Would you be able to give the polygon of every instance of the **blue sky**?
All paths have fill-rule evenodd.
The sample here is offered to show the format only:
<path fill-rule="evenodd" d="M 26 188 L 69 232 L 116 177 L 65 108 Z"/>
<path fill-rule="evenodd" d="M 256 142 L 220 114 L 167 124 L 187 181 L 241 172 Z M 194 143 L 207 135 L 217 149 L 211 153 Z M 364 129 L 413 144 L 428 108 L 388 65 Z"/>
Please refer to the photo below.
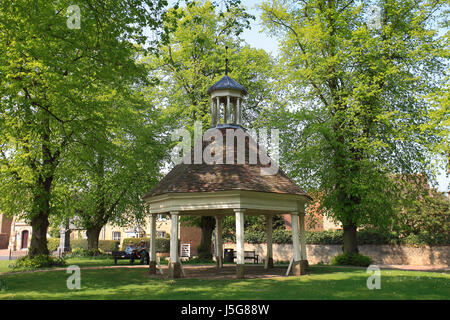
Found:
<path fill-rule="evenodd" d="M 244 30 L 243 37 L 247 43 L 254 47 L 263 49 L 268 52 L 275 56 L 278 50 L 278 43 L 276 39 L 270 37 L 266 34 L 262 32 L 263 29 L 261 25 L 259 17 L 260 15 L 260 10 L 256 7 L 263 1 L 249 0 L 242 0 L 243 5 L 247 7 L 249 12 L 256 17 L 256 20 L 252 22 L 251 30 Z"/>

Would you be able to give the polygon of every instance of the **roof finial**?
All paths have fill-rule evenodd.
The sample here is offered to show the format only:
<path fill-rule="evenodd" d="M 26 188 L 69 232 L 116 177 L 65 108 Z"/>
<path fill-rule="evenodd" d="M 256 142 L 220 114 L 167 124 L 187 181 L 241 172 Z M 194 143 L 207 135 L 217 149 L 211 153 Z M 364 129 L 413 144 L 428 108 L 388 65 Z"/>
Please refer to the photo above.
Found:
<path fill-rule="evenodd" d="M 226 51 L 226 55 L 225 64 L 226 64 L 225 69 L 225 75 L 228 75 L 228 59 L 227 54 L 228 46 L 225 47 Z"/>

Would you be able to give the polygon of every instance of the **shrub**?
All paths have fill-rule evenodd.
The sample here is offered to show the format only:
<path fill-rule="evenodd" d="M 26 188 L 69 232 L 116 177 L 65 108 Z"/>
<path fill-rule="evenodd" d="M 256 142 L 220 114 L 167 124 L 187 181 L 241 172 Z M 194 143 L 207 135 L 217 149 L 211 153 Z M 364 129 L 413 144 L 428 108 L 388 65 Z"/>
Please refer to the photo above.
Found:
<path fill-rule="evenodd" d="M 35 269 L 51 267 L 56 266 L 66 266 L 66 262 L 61 258 L 56 258 L 46 255 L 37 255 L 31 259 L 28 255 L 18 259 L 12 264 L 9 266 L 13 269 Z"/>
<path fill-rule="evenodd" d="M 110 258 L 110 255 L 105 254 L 103 251 L 99 250 L 88 250 L 81 248 L 73 248 L 70 252 L 65 254 L 65 257 L 93 257 L 99 259 Z"/>
<path fill-rule="evenodd" d="M 58 247 L 60 242 L 60 238 L 48 238 L 47 241 L 47 245 L 49 252 L 56 251 Z"/>
<path fill-rule="evenodd" d="M 245 242 L 254 244 L 267 242 L 266 241 L 266 233 L 262 231 L 256 231 L 252 230 L 254 231 L 244 232 L 244 238 Z"/>
<path fill-rule="evenodd" d="M 67 254 L 66 253 L 66 257 L 83 257 L 88 255 L 88 251 L 86 249 L 80 248 L 72 248 L 71 252 Z"/>
<path fill-rule="evenodd" d="M 373 261 L 370 257 L 360 254 L 344 254 L 346 253 L 335 256 L 331 259 L 330 264 L 331 265 L 345 265 L 356 266 L 367 267 L 373 263 Z"/>
<path fill-rule="evenodd" d="M 165 253 L 171 252 L 170 251 L 170 239 L 166 238 L 156 238 L 156 252 Z M 125 250 L 127 246 L 130 242 L 134 244 L 132 245 L 138 246 L 142 240 L 145 242 L 145 246 L 149 247 L 150 238 L 126 238 L 124 239 L 123 240 L 121 250 Z"/>
<path fill-rule="evenodd" d="M 117 251 L 119 247 L 119 241 L 115 240 L 99 240 L 98 246 L 100 251 L 107 252 Z M 88 243 L 87 239 L 71 239 L 70 244 L 71 248 L 74 249 L 83 249 L 87 251 L 88 249 Z M 51 238 L 49 239 L 48 240 L 48 247 L 49 251 L 53 251 L 56 250 L 59 245 L 60 238 Z"/>
<path fill-rule="evenodd" d="M 292 243 L 292 232 L 288 230 L 280 229 L 276 230 L 274 230 L 272 236 L 273 243 L 278 244 L 283 244 Z"/>
<path fill-rule="evenodd" d="M 117 240 L 99 240 L 99 249 L 104 252 L 108 252 L 117 251 L 119 248 L 120 242 Z"/>
<path fill-rule="evenodd" d="M 357 234 L 358 244 L 368 244 L 372 245 L 379 244 L 391 244 L 398 243 L 398 237 L 397 237 L 392 233 L 390 233 L 386 231 L 380 231 L 368 229 L 361 229 L 363 230 L 359 230 Z"/>
<path fill-rule="evenodd" d="M 87 250 L 88 248 L 88 244 L 87 239 L 71 239 L 70 244 L 72 249 L 77 248 L 81 248 Z"/>
<path fill-rule="evenodd" d="M 206 259 L 198 257 L 193 257 L 195 258 L 190 258 L 190 259 L 182 263 L 185 264 L 201 264 L 208 263 L 212 263 L 215 261 L 212 259 Z"/>
<path fill-rule="evenodd" d="M 407 236 L 400 239 L 400 243 L 408 245 L 444 245 L 450 245 L 450 240 L 448 234 L 442 233 L 435 234 L 431 233 L 422 232 L 418 234 L 410 234 Z"/>
<path fill-rule="evenodd" d="M 434 234 L 423 232 L 420 234 L 411 234 L 405 237 L 401 238 L 394 232 L 381 231 L 370 229 L 363 229 L 358 231 L 357 235 L 358 241 L 358 245 L 370 245 L 393 244 L 422 245 L 449 245 L 448 234 Z M 320 245 L 343 245 L 343 230 L 326 230 L 324 231 L 306 231 L 306 243 Z M 292 234 L 290 230 L 277 229 L 273 231 L 272 239 L 274 244 L 292 244 Z M 245 230 L 245 241 L 254 244 L 266 243 L 266 236 L 265 231 Z M 225 234 L 222 241 L 235 243 L 235 234 Z"/>
<path fill-rule="evenodd" d="M 335 244 L 342 244 L 343 242 L 343 231 L 341 230 L 327 230 L 323 231 L 307 231 L 306 234 L 306 243 L 309 244 L 328 244 L 326 245 Z"/>

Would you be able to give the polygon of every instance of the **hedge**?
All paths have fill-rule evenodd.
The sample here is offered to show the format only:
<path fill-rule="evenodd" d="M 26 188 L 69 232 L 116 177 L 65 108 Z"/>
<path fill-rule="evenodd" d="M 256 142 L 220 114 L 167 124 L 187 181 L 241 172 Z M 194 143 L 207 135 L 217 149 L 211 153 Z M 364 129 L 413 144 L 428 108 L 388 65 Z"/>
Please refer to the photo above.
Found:
<path fill-rule="evenodd" d="M 99 249 L 104 252 L 106 252 L 117 251 L 119 247 L 119 241 L 115 240 L 99 240 Z M 76 248 L 80 248 L 86 250 L 88 249 L 88 244 L 87 239 L 71 239 L 70 244 L 72 249 Z M 48 249 L 50 252 L 53 251 L 57 250 L 60 240 L 59 238 L 49 238 L 47 241 L 48 245 Z"/>
<path fill-rule="evenodd" d="M 47 245 L 49 252 L 56 251 L 59 245 L 60 241 L 60 239 L 58 238 L 48 238 L 47 241 Z"/>
<path fill-rule="evenodd" d="M 412 235 L 402 239 L 397 236 L 393 233 L 375 231 L 373 230 L 364 229 L 359 231 L 357 235 L 358 245 L 369 245 L 392 244 L 423 245 L 449 245 L 450 243 L 448 237 L 444 236 L 437 241 L 435 238 L 426 238 L 422 235 L 421 237 Z M 334 244 L 343 245 L 343 230 L 328 230 L 324 231 L 306 231 L 306 244 L 318 244 L 329 245 Z M 278 244 L 292 244 L 292 233 L 288 230 L 282 230 L 274 230 L 272 235 L 273 243 Z M 244 235 L 245 242 L 254 244 L 265 243 L 266 241 L 266 233 L 263 231 L 246 231 Z M 228 234 L 223 237 L 223 242 L 235 242 L 235 236 L 232 234 Z"/>
<path fill-rule="evenodd" d="M 336 256 L 331 259 L 330 264 L 331 265 L 335 265 L 354 266 L 367 267 L 373 263 L 373 259 L 367 256 L 360 254 L 348 254 L 344 253 Z"/>
<path fill-rule="evenodd" d="M 156 251 L 162 253 L 169 253 L 170 251 L 170 239 L 166 238 L 156 238 Z M 131 242 L 133 245 L 138 246 L 142 240 L 145 242 L 145 246 L 149 247 L 150 239 L 148 238 L 124 238 L 122 244 L 122 250 L 125 250 L 127 245 Z"/>

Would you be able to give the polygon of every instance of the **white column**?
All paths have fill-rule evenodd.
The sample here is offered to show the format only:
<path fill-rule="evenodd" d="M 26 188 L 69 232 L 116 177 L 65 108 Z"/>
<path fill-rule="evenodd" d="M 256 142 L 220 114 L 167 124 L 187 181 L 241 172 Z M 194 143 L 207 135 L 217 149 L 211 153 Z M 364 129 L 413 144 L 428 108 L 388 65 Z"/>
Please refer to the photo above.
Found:
<path fill-rule="evenodd" d="M 266 252 L 265 266 L 264 267 L 265 269 L 269 269 L 269 268 L 274 266 L 270 264 L 271 260 L 273 264 L 272 239 L 272 230 L 273 228 L 272 223 L 273 217 L 270 215 L 266 215 L 266 234 L 267 238 L 266 245 L 267 245 Z"/>
<path fill-rule="evenodd" d="M 237 112 L 236 110 L 237 115 L 236 124 L 241 125 L 242 125 L 242 115 L 240 102 L 240 98 L 236 98 L 236 108 Z"/>
<path fill-rule="evenodd" d="M 216 97 L 216 112 L 217 110 L 216 117 L 216 125 L 220 123 L 220 97 Z"/>
<path fill-rule="evenodd" d="M 156 223 L 157 215 L 155 214 L 150 214 L 150 261 L 156 261 Z"/>
<path fill-rule="evenodd" d="M 232 106 L 233 114 L 233 121 L 231 121 L 235 124 L 237 124 L 237 108 L 236 103 L 237 99 L 236 97 L 234 101 L 233 99 L 234 102 L 232 104 L 233 108 Z"/>
<path fill-rule="evenodd" d="M 300 234 L 301 254 L 301 260 L 307 260 L 306 247 L 306 239 L 305 220 L 305 213 L 300 213 L 299 216 L 300 230 Z"/>
<path fill-rule="evenodd" d="M 231 109 L 230 96 L 227 96 L 227 101 L 226 110 L 227 110 L 226 112 L 225 123 L 230 123 L 231 121 Z"/>
<path fill-rule="evenodd" d="M 178 211 L 172 211 L 174 212 L 170 212 L 171 216 L 171 224 L 170 245 L 170 257 L 171 263 L 174 263 L 179 262 L 178 245 L 178 239 L 179 213 Z"/>
<path fill-rule="evenodd" d="M 298 213 L 296 212 L 292 212 L 291 215 L 292 236 L 293 240 L 293 254 L 294 262 L 297 262 L 301 260 L 300 255 L 299 241 L 298 222 Z"/>
<path fill-rule="evenodd" d="M 215 108 L 214 100 L 212 98 L 211 103 L 211 127 L 214 127 L 216 123 L 215 122 L 216 113 Z"/>
<path fill-rule="evenodd" d="M 236 227 L 236 252 L 237 250 L 236 259 L 236 264 L 241 265 L 245 264 L 244 253 L 244 214 L 245 210 L 243 209 L 235 209 Z"/>
<path fill-rule="evenodd" d="M 223 267 L 223 254 L 222 229 L 222 225 L 223 217 L 219 216 L 216 216 L 216 252 L 216 258 L 218 259 L 217 264 L 219 268 Z"/>

